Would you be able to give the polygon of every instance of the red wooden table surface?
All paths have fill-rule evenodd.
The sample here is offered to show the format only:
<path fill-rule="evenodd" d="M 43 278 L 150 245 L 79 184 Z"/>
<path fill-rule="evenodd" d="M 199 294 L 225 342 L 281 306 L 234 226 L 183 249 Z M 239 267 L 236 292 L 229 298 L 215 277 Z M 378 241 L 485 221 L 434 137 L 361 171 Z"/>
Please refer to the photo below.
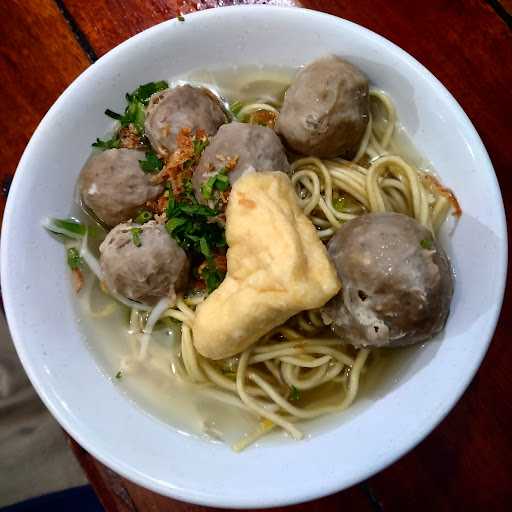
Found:
<path fill-rule="evenodd" d="M 414 450 L 392 466 L 359 485 L 327 498 L 287 509 L 309 512 L 339 510 L 510 510 L 512 506 L 512 345 L 510 341 L 512 304 L 508 293 L 494 339 L 486 359 L 470 387 L 456 407 L 434 432 Z M 512 199 L 512 150 L 512 0 L 431 0 L 427 3 L 403 0 L 308 0 L 301 2 L 304 6 L 338 15 L 369 28 L 397 43 L 430 69 L 456 97 L 475 125 L 488 149 L 501 185 L 506 207 Z M 0 87 L 2 102 L 0 125 L 5 140 L 0 146 L 0 212 L 4 205 L 12 175 L 26 143 L 45 112 L 69 83 L 97 58 L 122 41 L 145 28 L 174 16 L 180 10 L 186 12 L 191 2 L 171 0 L 0 0 Z M 203 511 L 208 509 L 167 499 L 145 490 L 113 473 L 71 440 L 71 445 L 105 507 L 110 512 L 140 511 Z M 203 0 L 192 4 L 213 5 L 214 0 Z"/>

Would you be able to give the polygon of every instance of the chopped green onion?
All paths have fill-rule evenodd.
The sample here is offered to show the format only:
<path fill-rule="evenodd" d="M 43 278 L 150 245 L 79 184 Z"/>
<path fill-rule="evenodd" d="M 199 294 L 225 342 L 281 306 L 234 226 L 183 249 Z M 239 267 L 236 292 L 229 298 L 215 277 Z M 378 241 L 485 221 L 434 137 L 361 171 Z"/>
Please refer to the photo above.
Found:
<path fill-rule="evenodd" d="M 230 112 L 232 113 L 234 117 L 237 117 L 243 107 L 242 101 L 236 100 L 230 104 L 229 107 Z"/>
<path fill-rule="evenodd" d="M 228 176 L 224 174 L 219 174 L 216 179 L 215 186 L 218 190 L 225 191 L 229 188 L 230 184 Z"/>
<path fill-rule="evenodd" d="M 216 178 L 216 176 L 212 176 L 214 177 L 211 177 L 205 182 L 201 185 L 201 192 L 202 196 L 206 199 L 210 199 L 212 197 L 213 193 L 213 186 L 215 182 Z"/>
<path fill-rule="evenodd" d="M 129 102 L 124 114 L 120 120 L 122 126 L 127 126 L 133 124 L 138 133 L 142 135 L 144 131 L 145 111 L 144 104 L 135 97 L 130 96 Z"/>
<path fill-rule="evenodd" d="M 97 141 L 92 144 L 93 147 L 99 148 L 103 150 L 111 149 L 115 149 L 119 148 L 120 144 L 120 139 L 115 136 L 108 140 L 103 140 L 98 138 L 95 140 Z"/>
<path fill-rule="evenodd" d="M 431 239 L 424 239 L 420 241 L 420 245 L 423 249 L 427 250 L 431 250 L 433 244 Z"/>
<path fill-rule="evenodd" d="M 209 142 L 208 139 L 204 140 L 198 139 L 194 139 L 193 142 L 194 154 L 197 156 L 201 155 L 204 149 L 208 146 Z"/>
<path fill-rule="evenodd" d="M 149 104 L 150 97 L 157 92 L 167 89 L 169 86 L 167 81 L 161 80 L 162 81 L 150 82 L 142 85 L 137 88 L 130 96 L 132 98 L 136 98 L 145 105 Z"/>
<path fill-rule="evenodd" d="M 116 120 L 121 120 L 123 116 L 109 109 L 107 109 L 104 111 L 105 115 L 106 115 Z"/>
<path fill-rule="evenodd" d="M 292 386 L 291 389 L 290 400 L 292 401 L 296 401 L 300 400 L 301 396 L 300 390 L 294 386 Z"/>
<path fill-rule="evenodd" d="M 201 192 L 204 198 L 208 200 L 212 198 L 215 189 L 221 191 L 225 191 L 229 188 L 230 184 L 228 176 L 226 174 L 227 171 L 226 168 L 222 168 L 216 175 L 210 177 L 207 181 L 202 184 L 201 188 Z"/>
<path fill-rule="evenodd" d="M 72 218 L 64 219 L 52 218 L 48 218 L 43 222 L 43 226 L 48 230 L 56 234 L 62 235 L 74 239 L 81 239 L 87 234 L 88 230 L 87 226 Z"/>
<path fill-rule="evenodd" d="M 126 94 L 127 105 L 125 109 L 124 114 L 120 114 L 109 109 L 104 110 L 106 115 L 118 121 L 122 127 L 133 125 L 138 134 L 143 137 L 144 135 L 145 107 L 149 102 L 150 97 L 157 92 L 168 88 L 168 82 L 163 80 L 161 81 L 151 82 L 141 85 L 131 93 Z M 119 148 L 120 142 L 119 137 L 115 137 L 105 141 L 98 138 L 92 146 L 102 149 L 106 149 Z"/>
<path fill-rule="evenodd" d="M 339 197 L 333 200 L 333 206 L 335 209 L 336 210 L 340 212 L 343 212 L 346 207 L 346 198 L 344 197 Z"/>
<path fill-rule="evenodd" d="M 146 173 L 155 173 L 161 170 L 164 164 L 163 160 L 159 159 L 157 155 L 152 151 L 150 151 L 145 154 L 146 158 L 145 160 L 139 160 L 139 164 L 142 170 Z"/>
<path fill-rule="evenodd" d="M 131 230 L 132 240 L 134 244 L 136 247 L 140 247 L 142 244 L 141 235 L 143 230 L 139 227 L 132 227 Z"/>
<path fill-rule="evenodd" d="M 83 261 L 77 248 L 72 247 L 67 249 L 67 263 L 71 270 L 75 270 L 79 268 L 83 263 Z"/>
<path fill-rule="evenodd" d="M 153 219 L 153 215 L 150 211 L 146 210 L 141 210 L 138 214 L 135 219 L 135 223 L 139 224 L 143 224 Z"/>

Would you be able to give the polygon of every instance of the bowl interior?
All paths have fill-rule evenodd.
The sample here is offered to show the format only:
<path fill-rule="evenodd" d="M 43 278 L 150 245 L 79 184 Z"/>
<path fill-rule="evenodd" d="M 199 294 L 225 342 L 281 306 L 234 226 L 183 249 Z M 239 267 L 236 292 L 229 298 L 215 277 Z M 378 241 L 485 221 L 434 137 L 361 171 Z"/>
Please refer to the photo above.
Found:
<path fill-rule="evenodd" d="M 463 392 L 480 363 L 493 332 L 501 304 L 506 270 L 506 231 L 501 196 L 490 161 L 472 125 L 453 98 L 434 77 L 406 53 L 380 37 L 349 22 L 307 10 L 250 7 L 217 9 L 187 16 L 185 22 L 171 20 L 130 39 L 98 61 L 70 86 L 40 124 L 21 161 L 11 190 L 5 217 L 2 244 L 2 283 L 10 329 L 26 370 L 43 400 L 64 427 L 81 444 L 114 470 L 153 490 L 188 501 L 210 505 L 240 507 L 260 507 L 299 502 L 345 488 L 386 466 L 420 441 L 442 419 Z M 445 184 L 456 192 L 464 213 L 453 233 L 445 238 L 456 274 L 456 289 L 450 318 L 443 336 L 409 353 L 391 381 L 327 424 L 315 423 L 305 428 L 313 435 L 299 444 L 280 436 L 238 456 L 228 446 L 185 435 L 148 414 L 126 396 L 103 371 L 87 347 L 72 306 L 63 248 L 40 227 L 41 218 L 68 215 L 76 178 L 90 151 L 90 143 L 112 127 L 102 110 L 123 108 L 123 93 L 146 81 L 177 77 L 195 69 L 210 69 L 251 65 L 297 67 L 327 53 L 335 53 L 350 59 L 368 75 L 372 83 L 392 95 L 400 119 L 419 151 L 431 161 Z M 492 274 L 477 271 L 482 268 L 493 268 Z"/>

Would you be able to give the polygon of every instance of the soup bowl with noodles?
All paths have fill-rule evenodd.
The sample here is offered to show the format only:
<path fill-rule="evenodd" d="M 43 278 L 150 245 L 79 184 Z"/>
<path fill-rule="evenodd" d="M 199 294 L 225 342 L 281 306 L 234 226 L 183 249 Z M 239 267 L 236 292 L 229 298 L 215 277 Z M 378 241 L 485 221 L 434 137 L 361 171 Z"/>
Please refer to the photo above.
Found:
<path fill-rule="evenodd" d="M 421 441 L 453 407 L 477 370 L 493 334 L 502 301 L 506 269 L 506 228 L 500 191 L 485 149 L 463 110 L 435 77 L 401 49 L 366 29 L 328 15 L 296 9 L 234 7 L 198 13 L 164 23 L 135 36 L 101 58 L 66 90 L 42 121 L 20 161 L 7 204 L 2 239 L 2 284 L 7 318 L 21 360 L 39 395 L 62 426 L 93 455 L 123 476 L 159 493 L 199 504 L 240 508 L 274 506 L 302 502 L 346 488 L 387 466 Z M 479 275 L 474 268 L 494 268 L 492 276 Z"/>

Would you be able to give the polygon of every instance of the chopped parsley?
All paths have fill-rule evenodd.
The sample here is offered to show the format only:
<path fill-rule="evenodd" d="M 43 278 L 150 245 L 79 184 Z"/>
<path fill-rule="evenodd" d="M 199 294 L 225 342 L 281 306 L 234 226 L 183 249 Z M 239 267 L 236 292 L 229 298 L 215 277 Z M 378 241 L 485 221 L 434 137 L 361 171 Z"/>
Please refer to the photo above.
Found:
<path fill-rule="evenodd" d="M 290 400 L 292 401 L 296 401 L 300 400 L 301 396 L 300 390 L 294 386 L 291 387 Z"/>
<path fill-rule="evenodd" d="M 431 250 L 432 249 L 433 243 L 431 239 L 423 239 L 420 241 L 420 245 L 423 249 L 427 250 Z"/>
<path fill-rule="evenodd" d="M 220 271 L 216 266 L 213 260 L 207 260 L 207 264 L 205 268 L 201 272 L 201 277 L 206 284 L 208 293 L 210 293 L 216 289 L 220 285 L 224 279 L 225 273 Z"/>
<path fill-rule="evenodd" d="M 150 211 L 146 210 L 141 210 L 137 215 L 134 221 L 138 224 L 143 224 L 153 219 L 153 215 Z"/>
<path fill-rule="evenodd" d="M 80 268 L 80 267 L 83 263 L 83 261 L 77 248 L 72 247 L 67 249 L 67 263 L 71 270 L 76 270 Z"/>
<path fill-rule="evenodd" d="M 166 212 L 167 216 L 166 229 L 179 245 L 197 259 L 207 261 L 200 272 L 200 276 L 205 282 L 210 293 L 222 282 L 225 274 L 218 269 L 215 263 L 215 254 L 223 251 L 226 246 L 224 227 L 210 219 L 217 216 L 218 212 L 204 205 L 199 204 L 191 194 L 186 200 L 178 201 L 175 197 L 170 196 Z"/>
<path fill-rule="evenodd" d="M 134 227 L 130 229 L 131 233 L 132 239 L 133 244 L 137 247 L 140 247 L 142 244 L 141 235 L 143 230 L 139 227 Z"/>
<path fill-rule="evenodd" d="M 146 159 L 144 160 L 139 160 L 139 164 L 143 172 L 148 173 L 155 173 L 161 170 L 164 164 L 163 160 L 159 159 L 155 152 L 151 151 L 147 151 L 145 155 Z"/>
<path fill-rule="evenodd" d="M 208 222 L 209 218 L 217 216 L 218 212 L 204 205 L 199 204 L 194 198 L 190 198 L 190 202 L 180 202 L 171 196 L 168 203 L 166 229 L 177 242 L 182 247 L 186 250 L 191 250 L 206 257 L 205 252 L 212 253 L 214 248 L 227 246 L 224 235 L 224 228 L 215 222 Z"/>
<path fill-rule="evenodd" d="M 217 174 L 211 177 L 205 182 L 201 185 L 201 192 L 204 198 L 208 200 L 212 198 L 215 190 L 224 191 L 228 190 L 230 186 L 230 182 L 228 177 L 226 168 L 222 168 Z"/>

